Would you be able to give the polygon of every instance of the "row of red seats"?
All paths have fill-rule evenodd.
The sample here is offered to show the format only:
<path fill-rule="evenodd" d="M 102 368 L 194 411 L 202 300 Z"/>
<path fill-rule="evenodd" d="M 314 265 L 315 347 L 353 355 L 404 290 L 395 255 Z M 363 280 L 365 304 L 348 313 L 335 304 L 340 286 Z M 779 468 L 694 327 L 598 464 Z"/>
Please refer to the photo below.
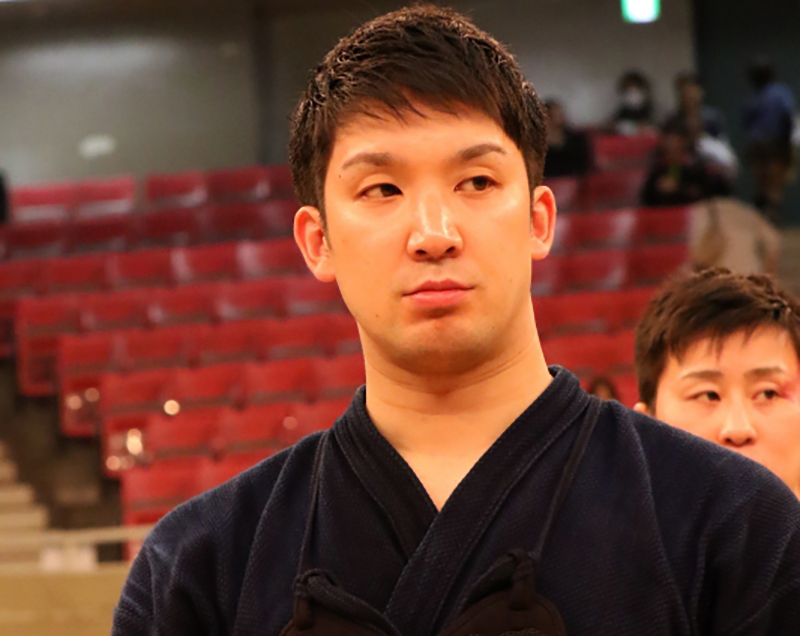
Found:
<path fill-rule="evenodd" d="M 685 206 L 675 208 L 637 208 L 581 214 L 562 214 L 557 216 L 553 250 L 557 252 L 569 252 L 590 249 L 627 248 L 655 244 L 686 242 L 689 235 L 691 220 L 691 210 Z"/>
<path fill-rule="evenodd" d="M 217 283 L 171 288 L 152 288 L 103 293 L 91 293 L 22 299 L 17 303 L 15 321 L 17 371 L 20 391 L 27 396 L 51 395 L 55 390 L 55 357 L 59 336 L 134 328 L 234 321 L 252 318 L 297 316 L 328 312 L 339 313 L 346 311 L 337 286 L 333 284 L 324 284 L 309 276 L 289 276 L 242 282 Z"/>
<path fill-rule="evenodd" d="M 272 319 L 233 322 L 216 325 L 196 324 L 145 330 L 137 329 L 59 337 L 57 345 L 57 371 L 58 393 L 61 397 L 61 428 L 69 436 L 92 436 L 97 428 L 96 404 L 99 398 L 99 375 L 110 372 L 120 373 L 161 367 L 198 366 L 230 361 L 261 361 L 281 358 L 352 353 L 361 347 L 355 322 L 348 314 L 321 314 L 284 320 Z M 535 303 L 538 330 L 543 341 L 569 334 L 592 333 L 610 333 L 632 328 L 652 295 L 652 289 L 645 288 L 613 292 L 604 292 L 536 298 Z"/>
<path fill-rule="evenodd" d="M 555 255 L 533 263 L 531 292 L 533 296 L 544 296 L 583 291 L 609 291 L 632 287 L 650 286 L 660 282 L 689 262 L 689 251 L 685 244 L 672 244 L 625 250 L 621 249 L 587 251 L 564 256 Z"/>
<path fill-rule="evenodd" d="M 634 167 L 590 173 L 583 177 L 564 177 L 549 179 L 544 183 L 553 190 L 558 209 L 563 212 L 573 212 L 611 209 L 625 207 L 634 207 L 639 205 L 641 192 L 649 170 L 644 167 Z"/>
<path fill-rule="evenodd" d="M 108 466 L 107 458 L 121 455 L 128 446 L 128 431 L 144 429 L 149 415 L 164 414 L 169 416 L 223 407 L 242 409 L 280 403 L 303 404 L 335 400 L 349 400 L 356 388 L 365 382 L 364 359 L 360 354 L 327 358 L 299 358 L 257 363 L 231 363 L 193 369 L 157 369 L 126 374 L 103 374 L 100 384 L 100 432 L 107 471 L 115 466 Z"/>
<path fill-rule="evenodd" d="M 154 174 L 146 177 L 142 189 L 143 209 L 170 206 L 187 206 L 202 205 L 210 201 L 255 200 L 293 196 L 291 175 L 287 165 L 257 166 L 207 172 L 195 170 L 178 173 Z M 133 176 L 15 187 L 11 192 L 11 218 L 13 223 L 128 213 L 137 208 L 139 197 L 137 183 Z M 592 136 L 595 165 L 601 171 L 641 166 L 645 164 L 659 141 L 655 135 L 625 136 L 600 134 Z"/>
<path fill-rule="evenodd" d="M 306 403 L 280 402 L 238 410 L 225 407 L 192 411 L 175 415 L 153 414 L 142 417 L 139 428 L 113 429 L 107 441 L 107 451 L 105 457 L 105 472 L 114 477 L 136 466 L 202 457 L 225 458 L 235 456 L 239 459 L 249 458 L 252 465 L 270 454 L 293 444 L 312 432 L 329 427 L 348 407 L 352 397 L 348 396 L 337 399 Z"/>
<path fill-rule="evenodd" d="M 276 319 L 248 320 L 215 325 L 190 325 L 149 330 L 130 330 L 97 333 L 81 336 L 62 336 L 58 341 L 57 372 L 61 430 L 68 436 L 93 436 L 97 433 L 99 415 L 97 407 L 100 396 L 100 377 L 106 373 L 128 373 L 141 370 L 172 367 L 195 367 L 231 362 L 255 361 L 260 362 L 287 358 L 343 355 L 361 351 L 356 322 L 347 314 L 319 314 L 282 320 Z"/>
<path fill-rule="evenodd" d="M 163 287 L 219 281 L 249 280 L 279 275 L 308 273 L 304 260 L 292 239 L 276 239 L 271 241 L 230 243 L 189 248 L 166 248 L 129 252 L 96 254 L 67 258 L 39 259 L 0 263 L 0 355 L 9 355 L 12 343 L 12 326 L 17 301 L 23 298 L 50 296 L 55 294 L 112 291 L 148 287 Z"/>
<path fill-rule="evenodd" d="M 118 251 L 159 246 L 203 244 L 230 240 L 287 237 L 293 234 L 293 220 L 298 207 L 295 201 L 287 199 L 258 202 L 239 202 L 197 207 L 180 207 L 156 210 L 128 215 L 117 215 L 86 219 L 67 219 L 8 225 L 0 228 L 0 260 L 51 257 L 90 252 Z"/>
<path fill-rule="evenodd" d="M 326 392 L 328 400 L 334 381 L 336 391 L 353 389 L 364 378 L 360 356 L 356 355 L 329 361 L 322 359 L 297 359 L 258 367 L 250 366 L 220 365 L 202 370 L 167 370 L 126 376 L 100 376 L 100 410 L 107 415 L 102 424 L 107 470 L 112 471 L 130 467 L 136 459 L 150 461 L 194 454 L 211 454 L 233 447 L 243 450 L 253 450 L 244 443 L 270 442 L 273 448 L 288 445 L 312 430 L 289 420 L 298 403 L 282 400 L 287 397 L 306 399 Z M 617 375 L 632 372 L 634 333 L 630 330 L 614 334 L 562 337 L 543 342 L 547 362 L 567 367 L 581 378 L 588 379 L 598 375 Z M 241 400 L 253 403 L 256 395 L 272 403 L 267 409 L 240 413 L 229 409 Z M 342 376 L 331 377 L 330 363 L 335 364 L 336 371 L 348 374 L 350 379 L 342 384 Z M 228 408 L 224 411 L 214 411 L 204 407 L 225 403 Z M 160 407 L 166 414 L 141 415 Z M 350 394 L 340 395 L 345 407 Z M 270 380 L 269 387 L 258 383 L 262 380 Z M 253 382 L 254 368 L 260 371 Z"/>
<path fill-rule="evenodd" d="M 214 202 L 227 202 L 237 200 L 260 200 L 293 196 L 291 176 L 287 165 L 257 166 L 208 172 L 194 171 L 170 174 L 155 174 L 146 178 L 143 189 L 143 205 L 139 206 L 138 186 L 134 177 L 129 176 L 116 178 L 22 186 L 13 188 L 10 194 L 12 224 L 47 220 L 62 220 L 72 218 L 84 218 L 131 213 L 140 207 L 146 210 L 170 206 L 191 206 Z"/>

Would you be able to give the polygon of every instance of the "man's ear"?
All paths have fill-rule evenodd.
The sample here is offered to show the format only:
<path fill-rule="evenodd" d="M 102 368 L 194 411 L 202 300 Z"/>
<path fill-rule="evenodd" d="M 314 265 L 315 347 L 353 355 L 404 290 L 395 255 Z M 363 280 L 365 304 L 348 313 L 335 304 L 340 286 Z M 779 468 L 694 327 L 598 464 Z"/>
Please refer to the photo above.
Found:
<path fill-rule="evenodd" d="M 545 186 L 539 186 L 534 189 L 531 205 L 531 254 L 533 260 L 543 260 L 549 253 L 553 244 L 557 209 L 555 198 L 549 187 Z"/>
<path fill-rule="evenodd" d="M 633 410 L 640 413 L 647 415 L 652 415 L 646 405 L 646 404 L 640 401 L 641 402 L 637 402 L 633 407 Z"/>
<path fill-rule="evenodd" d="M 294 237 L 309 269 L 316 278 L 323 282 L 332 282 L 336 280 L 332 262 L 330 247 L 320 211 L 312 206 L 304 206 L 299 209 L 295 216 L 294 223 Z"/>

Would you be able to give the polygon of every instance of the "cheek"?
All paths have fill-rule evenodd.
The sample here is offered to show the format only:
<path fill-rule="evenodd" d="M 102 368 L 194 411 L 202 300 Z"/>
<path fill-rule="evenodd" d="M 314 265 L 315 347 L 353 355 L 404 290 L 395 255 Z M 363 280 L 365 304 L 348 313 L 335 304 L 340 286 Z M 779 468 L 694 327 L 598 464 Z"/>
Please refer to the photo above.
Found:
<path fill-rule="evenodd" d="M 708 409 L 698 408 L 698 404 L 669 396 L 657 399 L 656 410 L 657 418 L 675 427 L 712 441 L 716 439 L 715 430 L 715 415 Z"/>

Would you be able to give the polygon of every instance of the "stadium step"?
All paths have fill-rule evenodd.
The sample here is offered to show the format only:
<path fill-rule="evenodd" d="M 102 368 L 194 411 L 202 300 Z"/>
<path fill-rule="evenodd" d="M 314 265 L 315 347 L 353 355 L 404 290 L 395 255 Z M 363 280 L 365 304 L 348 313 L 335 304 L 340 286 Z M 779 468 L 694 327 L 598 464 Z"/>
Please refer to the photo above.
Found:
<path fill-rule="evenodd" d="M 8 484 L 17 481 L 17 467 L 15 462 L 7 458 L 2 458 L 0 461 L 0 484 Z"/>
<path fill-rule="evenodd" d="M 45 507 L 34 505 L 16 511 L 0 512 L 0 532 L 12 532 L 28 530 L 42 530 L 46 528 L 48 524 L 48 513 Z"/>
<path fill-rule="evenodd" d="M 29 506 L 34 503 L 34 490 L 29 484 L 11 484 L 9 485 L 0 485 L 0 510 L 14 507 L 15 508 Z"/>

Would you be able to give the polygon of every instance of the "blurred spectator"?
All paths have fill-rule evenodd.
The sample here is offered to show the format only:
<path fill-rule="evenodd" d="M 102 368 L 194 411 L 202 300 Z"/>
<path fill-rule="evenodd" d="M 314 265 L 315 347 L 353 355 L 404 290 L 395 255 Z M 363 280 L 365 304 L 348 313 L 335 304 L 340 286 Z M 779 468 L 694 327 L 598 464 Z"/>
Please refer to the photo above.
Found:
<path fill-rule="evenodd" d="M 678 75 L 675 81 L 677 109 L 667 117 L 663 128 L 683 131 L 694 151 L 702 160 L 711 166 L 732 185 L 737 177 L 739 165 L 737 157 L 727 137 L 724 117 L 720 110 L 704 104 L 704 90 L 697 75 L 691 72 L 685 72 Z"/>
<path fill-rule="evenodd" d="M 9 219 L 9 215 L 10 203 L 6 183 L 5 174 L 0 170 L 0 225 L 3 225 L 7 223 Z"/>
<path fill-rule="evenodd" d="M 691 72 L 682 72 L 676 78 L 674 83 L 677 104 L 677 108 L 667 117 L 664 128 L 683 128 L 690 140 L 695 141 L 706 135 L 716 139 L 722 139 L 726 137 L 726 129 L 724 117 L 719 110 L 704 104 L 704 90 L 697 75 Z"/>
<path fill-rule="evenodd" d="M 769 277 L 738 275 L 724 269 L 711 269 L 669 280 L 656 294 L 646 309 L 636 331 L 635 360 L 640 400 L 634 408 L 766 465 L 800 497 L 800 304 Z"/>
<path fill-rule="evenodd" d="M 614 132 L 625 135 L 635 135 L 652 129 L 654 125 L 654 108 L 650 83 L 643 73 L 632 70 L 627 72 L 620 78 L 617 88 L 619 104 L 612 121 Z"/>
<path fill-rule="evenodd" d="M 549 99 L 546 103 L 548 118 L 547 134 L 548 138 L 548 148 L 544 170 L 545 178 L 568 176 L 582 176 L 590 170 L 593 162 L 590 142 L 586 133 L 576 130 L 567 123 L 562 105 L 557 101 Z"/>
<path fill-rule="evenodd" d="M 664 206 L 687 205 L 714 196 L 724 196 L 730 193 L 730 185 L 693 151 L 690 141 L 680 128 L 667 128 L 662 132 L 657 152 L 641 194 L 641 203 L 645 206 Z"/>
<path fill-rule="evenodd" d="M 619 400 L 618 392 L 613 382 L 608 378 L 604 376 L 596 376 L 591 382 L 587 390 L 591 394 L 606 400 Z"/>
<path fill-rule="evenodd" d="M 787 86 L 776 81 L 776 74 L 768 59 L 759 59 L 752 64 L 748 71 L 749 82 L 754 92 L 745 108 L 744 125 L 757 189 L 755 204 L 770 220 L 777 221 L 783 202 L 785 189 L 792 165 L 792 137 L 794 121 L 795 101 L 793 94 Z"/>

